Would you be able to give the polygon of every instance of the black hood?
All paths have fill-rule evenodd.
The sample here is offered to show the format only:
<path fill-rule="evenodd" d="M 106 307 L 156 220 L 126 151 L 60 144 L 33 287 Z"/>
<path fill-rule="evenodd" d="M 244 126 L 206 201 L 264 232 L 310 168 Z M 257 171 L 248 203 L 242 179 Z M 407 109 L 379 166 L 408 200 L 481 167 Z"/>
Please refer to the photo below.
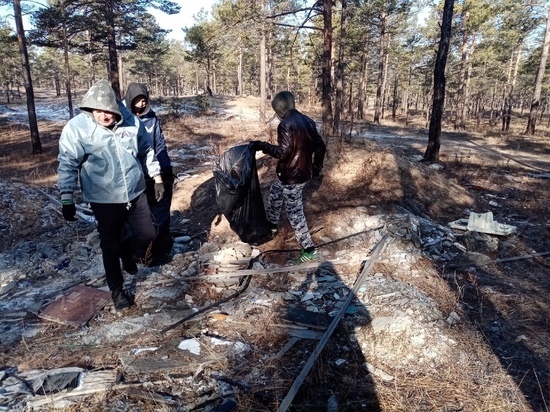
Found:
<path fill-rule="evenodd" d="M 274 110 L 280 118 L 284 117 L 289 110 L 295 109 L 295 101 L 294 97 L 292 93 L 288 91 L 281 91 L 276 95 L 272 101 L 272 106 Z"/>
<path fill-rule="evenodd" d="M 124 99 L 126 107 L 132 111 L 132 113 L 136 114 L 135 107 L 132 106 L 132 101 L 137 97 L 141 95 L 145 97 L 147 102 L 145 109 L 140 113 L 142 114 L 147 113 L 150 109 L 150 102 L 148 90 L 146 85 L 142 83 L 130 83 L 126 92 Z"/>

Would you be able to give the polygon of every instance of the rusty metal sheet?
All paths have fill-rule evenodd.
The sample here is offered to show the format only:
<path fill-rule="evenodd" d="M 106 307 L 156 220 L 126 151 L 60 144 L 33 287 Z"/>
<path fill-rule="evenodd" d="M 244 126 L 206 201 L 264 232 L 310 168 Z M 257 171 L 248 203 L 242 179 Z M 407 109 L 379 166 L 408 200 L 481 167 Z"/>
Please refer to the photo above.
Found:
<path fill-rule="evenodd" d="M 87 323 L 111 298 L 110 292 L 82 285 L 77 285 L 69 290 L 60 298 L 51 304 L 42 312 L 38 314 L 38 317 L 50 321 L 66 325 L 75 326 L 81 326 Z"/>

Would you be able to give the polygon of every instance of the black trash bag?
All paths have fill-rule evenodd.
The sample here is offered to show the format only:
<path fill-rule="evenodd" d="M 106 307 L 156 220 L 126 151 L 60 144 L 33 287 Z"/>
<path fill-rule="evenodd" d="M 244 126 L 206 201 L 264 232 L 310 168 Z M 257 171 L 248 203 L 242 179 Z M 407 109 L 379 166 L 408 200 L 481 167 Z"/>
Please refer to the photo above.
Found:
<path fill-rule="evenodd" d="M 216 202 L 220 210 L 229 222 L 231 228 L 244 243 L 257 244 L 266 239 L 271 233 L 270 223 L 267 219 L 256 167 L 255 152 L 249 149 L 249 145 L 240 145 L 232 148 L 221 155 L 214 164 L 213 173 L 215 178 Z"/>

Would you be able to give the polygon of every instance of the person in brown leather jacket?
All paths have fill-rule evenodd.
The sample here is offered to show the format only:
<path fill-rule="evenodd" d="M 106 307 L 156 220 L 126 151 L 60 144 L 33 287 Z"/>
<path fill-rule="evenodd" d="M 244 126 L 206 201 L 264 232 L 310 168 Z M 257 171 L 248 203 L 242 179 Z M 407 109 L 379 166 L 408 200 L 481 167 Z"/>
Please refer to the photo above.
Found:
<path fill-rule="evenodd" d="M 251 150 L 260 151 L 278 160 L 276 171 L 278 179 L 271 187 L 266 210 L 267 217 L 272 225 L 274 234 L 279 222 L 281 207 L 284 202 L 291 226 L 302 249 L 298 261 L 303 262 L 317 259 L 318 255 L 311 237 L 303 208 L 302 192 L 306 183 L 319 174 L 322 168 L 326 150 L 326 145 L 317 130 L 315 122 L 310 118 L 296 110 L 294 95 L 288 91 L 280 91 L 272 101 L 272 106 L 280 120 L 277 131 L 278 143 L 274 145 L 261 141 L 250 141 Z"/>

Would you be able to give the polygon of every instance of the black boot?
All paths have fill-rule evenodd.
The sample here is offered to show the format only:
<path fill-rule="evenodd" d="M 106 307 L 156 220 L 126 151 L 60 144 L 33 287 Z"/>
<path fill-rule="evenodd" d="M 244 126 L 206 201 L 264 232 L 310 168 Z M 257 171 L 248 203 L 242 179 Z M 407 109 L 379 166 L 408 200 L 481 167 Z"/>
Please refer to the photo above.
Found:
<path fill-rule="evenodd" d="M 125 309 L 130 308 L 134 303 L 133 297 L 129 295 L 128 292 L 122 289 L 118 289 L 113 291 L 112 292 L 112 298 L 114 306 L 117 311 L 121 311 Z"/>
<path fill-rule="evenodd" d="M 137 264 L 133 258 L 122 258 L 122 268 L 129 274 L 133 275 L 138 273 L 138 269 Z"/>

